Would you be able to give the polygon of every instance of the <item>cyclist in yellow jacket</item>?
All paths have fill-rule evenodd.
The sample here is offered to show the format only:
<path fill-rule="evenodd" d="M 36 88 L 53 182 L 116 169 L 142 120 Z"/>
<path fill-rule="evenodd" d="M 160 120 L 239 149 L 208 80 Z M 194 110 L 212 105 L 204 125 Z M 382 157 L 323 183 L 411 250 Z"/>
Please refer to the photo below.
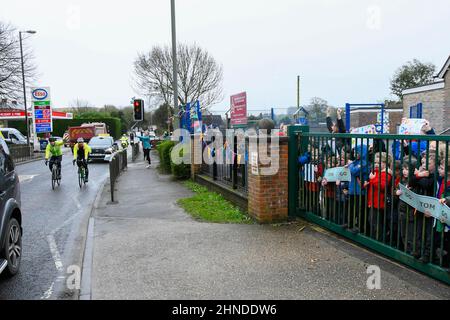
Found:
<path fill-rule="evenodd" d="M 78 166 L 79 167 L 83 166 L 85 169 L 85 181 L 87 184 L 88 180 L 89 171 L 88 168 L 88 158 L 89 154 L 91 151 L 90 147 L 85 143 L 83 138 L 79 138 L 74 146 L 73 153 L 74 156 L 73 163 L 74 166 L 76 162 Z"/>
<path fill-rule="evenodd" d="M 61 179 L 61 168 L 62 156 L 62 152 L 61 148 L 64 143 L 63 141 L 57 141 L 56 138 L 50 137 L 49 142 L 46 147 L 45 154 L 45 165 L 49 164 L 49 168 L 51 172 L 53 167 L 56 164 L 58 168 L 58 179 Z"/>

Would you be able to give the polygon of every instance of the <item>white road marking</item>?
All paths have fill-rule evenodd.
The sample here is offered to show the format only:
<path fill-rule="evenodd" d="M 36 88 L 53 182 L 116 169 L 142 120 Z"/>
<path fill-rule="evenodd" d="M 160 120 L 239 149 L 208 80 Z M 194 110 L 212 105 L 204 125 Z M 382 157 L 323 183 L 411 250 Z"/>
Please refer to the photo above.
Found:
<path fill-rule="evenodd" d="M 63 270 L 63 264 L 61 258 L 61 256 L 57 247 L 57 245 L 54 237 L 53 234 L 47 236 L 47 241 L 49 245 L 52 256 L 53 257 L 56 269 L 60 272 Z"/>
<path fill-rule="evenodd" d="M 49 289 L 45 292 L 44 293 L 42 297 L 41 295 L 41 300 L 48 299 L 52 296 L 53 292 L 53 289 L 54 283 L 53 281 Z"/>
<path fill-rule="evenodd" d="M 36 175 L 19 175 L 19 179 L 20 183 L 22 183 L 33 180 L 34 177 L 39 176 L 39 174 L 34 174 Z"/>

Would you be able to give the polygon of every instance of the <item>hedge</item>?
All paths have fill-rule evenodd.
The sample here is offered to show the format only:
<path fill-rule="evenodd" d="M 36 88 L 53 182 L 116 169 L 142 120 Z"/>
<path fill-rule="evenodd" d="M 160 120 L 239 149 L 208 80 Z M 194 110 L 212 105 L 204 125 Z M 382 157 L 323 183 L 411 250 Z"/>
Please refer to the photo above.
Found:
<path fill-rule="evenodd" d="M 170 153 L 172 149 L 175 144 L 173 141 L 162 141 L 157 147 L 158 152 L 159 154 L 160 162 L 160 166 L 163 172 L 166 173 L 171 173 L 171 164 Z"/>
<path fill-rule="evenodd" d="M 176 164 L 171 161 L 171 170 L 173 175 L 178 179 L 189 179 L 191 174 L 191 170 L 190 172 L 191 167 L 190 165 L 182 163 L 183 164 Z M 183 157 L 183 150 L 181 150 L 179 154 L 180 157 Z M 171 147 L 169 152 L 171 153 L 173 149 L 173 147 Z"/>
<path fill-rule="evenodd" d="M 58 136 L 63 136 L 68 127 L 79 126 L 84 123 L 95 122 L 105 123 L 111 136 L 115 139 L 119 139 L 122 134 L 122 124 L 120 118 L 96 118 L 94 119 L 72 119 L 68 120 L 58 119 L 53 120 L 53 135 Z M 26 136 L 26 130 L 25 121 L 14 120 L 16 121 L 8 121 L 8 126 L 12 128 L 16 128 Z"/>

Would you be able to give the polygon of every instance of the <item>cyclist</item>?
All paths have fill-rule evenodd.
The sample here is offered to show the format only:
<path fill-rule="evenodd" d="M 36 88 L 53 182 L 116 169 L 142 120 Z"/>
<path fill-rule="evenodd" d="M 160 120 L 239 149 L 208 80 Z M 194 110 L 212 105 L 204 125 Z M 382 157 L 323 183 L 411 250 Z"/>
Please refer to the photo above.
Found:
<path fill-rule="evenodd" d="M 123 135 L 120 140 L 121 142 L 121 144 L 124 149 L 128 147 L 128 138 L 126 134 L 123 134 Z"/>
<path fill-rule="evenodd" d="M 79 167 L 83 166 L 85 169 L 85 181 L 87 184 L 88 180 L 89 171 L 88 168 L 88 158 L 89 154 L 91 151 L 90 147 L 85 143 L 83 138 L 78 138 L 77 142 L 74 146 L 73 151 L 74 156 L 73 163 L 74 166 L 76 162 L 78 166 Z"/>
<path fill-rule="evenodd" d="M 61 148 L 65 142 L 61 141 L 57 141 L 57 139 L 53 137 L 49 137 L 49 142 L 46 147 L 45 156 L 45 165 L 49 164 L 49 168 L 51 172 L 52 171 L 53 165 L 57 165 L 59 170 L 58 171 L 58 179 L 61 179 L 61 170 L 62 152 Z"/>

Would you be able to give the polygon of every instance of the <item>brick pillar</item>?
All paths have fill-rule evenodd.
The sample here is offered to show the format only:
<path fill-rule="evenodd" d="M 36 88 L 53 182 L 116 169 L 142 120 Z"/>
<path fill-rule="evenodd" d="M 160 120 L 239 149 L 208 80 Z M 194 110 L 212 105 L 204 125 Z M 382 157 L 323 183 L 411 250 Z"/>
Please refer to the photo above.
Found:
<path fill-rule="evenodd" d="M 200 138 L 200 134 L 193 134 L 195 135 L 191 135 L 191 177 L 194 181 L 195 179 L 195 175 L 199 173 L 201 168 L 202 154 L 202 144 Z"/>
<path fill-rule="evenodd" d="M 277 173 L 273 175 L 256 175 L 252 173 L 252 157 L 251 153 L 255 150 L 250 150 L 249 154 L 248 181 L 248 211 L 250 215 L 260 223 L 271 223 L 285 221 L 288 219 L 288 137 L 280 137 L 279 142 L 279 169 Z M 259 173 L 263 167 L 270 167 L 270 165 L 263 165 L 258 158 Z M 269 151 L 271 142 L 269 142 Z"/>

